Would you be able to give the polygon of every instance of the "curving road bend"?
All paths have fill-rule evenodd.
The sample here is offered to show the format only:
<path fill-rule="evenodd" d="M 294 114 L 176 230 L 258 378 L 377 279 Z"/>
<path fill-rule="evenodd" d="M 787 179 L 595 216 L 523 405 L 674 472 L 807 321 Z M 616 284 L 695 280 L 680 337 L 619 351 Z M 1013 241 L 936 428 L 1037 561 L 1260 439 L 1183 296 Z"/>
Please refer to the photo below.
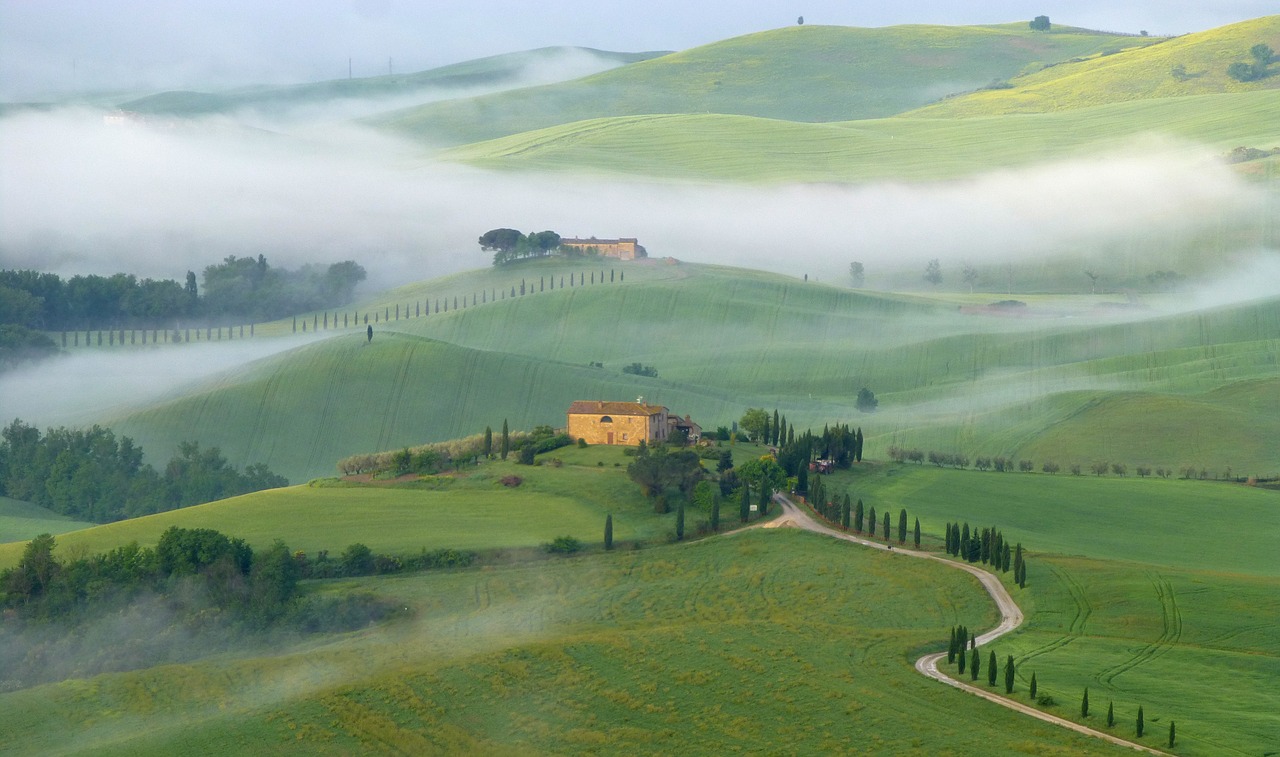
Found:
<path fill-rule="evenodd" d="M 975 576 L 995 602 L 1001 614 L 1001 622 L 993 629 L 976 637 L 977 644 L 983 646 L 1012 631 L 1023 623 L 1024 615 L 1005 587 L 994 574 L 977 567 L 944 559 L 931 554 L 912 550 L 894 550 L 891 545 L 838 531 L 819 522 L 782 494 L 775 494 L 774 500 L 783 510 L 782 516 L 762 525 L 762 528 L 795 527 L 872 548 L 921 559 L 933 560 L 952 568 L 966 571 Z M 915 668 L 923 675 L 1023 714 L 1124 747 L 1151 754 L 1169 757 L 1168 753 L 1126 740 L 1050 714 L 987 690 L 950 677 L 939 669 L 939 661 L 947 655 L 943 652 L 924 656 L 916 661 Z"/>

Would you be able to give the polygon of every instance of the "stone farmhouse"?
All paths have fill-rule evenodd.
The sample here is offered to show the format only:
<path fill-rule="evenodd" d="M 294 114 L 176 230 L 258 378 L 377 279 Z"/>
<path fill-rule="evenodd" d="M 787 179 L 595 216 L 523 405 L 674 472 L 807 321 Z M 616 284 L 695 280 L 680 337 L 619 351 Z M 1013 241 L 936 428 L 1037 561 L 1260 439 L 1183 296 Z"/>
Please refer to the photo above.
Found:
<path fill-rule="evenodd" d="M 561 246 L 575 250 L 585 254 L 595 254 L 605 257 L 610 257 L 626 261 L 633 260 L 638 257 L 646 257 L 647 253 L 644 247 L 638 244 L 637 238 L 600 239 L 592 238 L 561 238 Z"/>
<path fill-rule="evenodd" d="M 641 397 L 634 402 L 574 401 L 567 412 L 567 432 L 573 440 L 585 439 L 588 444 L 636 446 L 642 441 L 648 444 L 663 442 L 677 429 L 684 431 L 690 442 L 696 442 L 701 437 L 701 428 L 687 416 L 683 419 L 669 413 L 667 407 L 645 403 Z"/>

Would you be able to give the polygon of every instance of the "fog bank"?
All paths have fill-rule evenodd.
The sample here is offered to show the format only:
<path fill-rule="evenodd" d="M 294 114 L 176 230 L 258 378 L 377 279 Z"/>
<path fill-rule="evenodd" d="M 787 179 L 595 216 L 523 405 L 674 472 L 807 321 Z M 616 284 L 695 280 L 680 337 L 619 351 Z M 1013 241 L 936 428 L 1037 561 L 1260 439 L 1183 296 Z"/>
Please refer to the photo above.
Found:
<path fill-rule="evenodd" d="M 0 121 L 0 265 L 64 274 L 128 272 L 175 280 L 230 255 L 266 255 L 271 264 L 286 267 L 353 259 L 369 270 L 371 288 L 384 288 L 490 263 L 475 239 L 490 228 L 552 229 L 566 236 L 635 236 L 655 255 L 843 280 L 850 260 L 861 260 L 869 270 L 922 266 L 928 259 L 976 264 L 1042 260 L 1048 255 L 1104 247 L 1116 238 L 1147 234 L 1177 236 L 1237 218 L 1256 219 L 1266 210 L 1267 190 L 1243 180 L 1210 151 L 1178 142 L 1151 138 L 1124 152 L 996 171 L 954 181 L 910 184 L 736 186 L 490 172 L 435 161 L 424 148 L 350 125 L 332 125 L 286 135 L 248 128 L 223 120 L 179 124 L 106 126 L 101 115 L 84 110 L 18 114 Z"/>

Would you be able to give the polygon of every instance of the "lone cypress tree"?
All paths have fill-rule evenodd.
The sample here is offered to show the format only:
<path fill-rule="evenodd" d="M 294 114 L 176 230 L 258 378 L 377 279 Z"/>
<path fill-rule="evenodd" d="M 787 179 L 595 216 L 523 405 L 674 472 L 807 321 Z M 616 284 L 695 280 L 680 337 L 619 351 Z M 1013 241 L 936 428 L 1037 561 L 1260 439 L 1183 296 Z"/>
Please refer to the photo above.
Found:
<path fill-rule="evenodd" d="M 613 525 L 612 514 L 607 514 L 604 534 L 604 548 L 607 550 L 612 550 L 613 546 Z"/>
<path fill-rule="evenodd" d="M 716 496 L 713 500 L 710 521 L 710 527 L 713 532 L 718 532 L 720 523 L 720 497 Z"/>
<path fill-rule="evenodd" d="M 998 669 L 996 656 L 993 649 L 991 650 L 989 656 L 987 666 L 988 686 L 996 686 L 997 672 Z"/>
<path fill-rule="evenodd" d="M 1036 674 L 1033 672 L 1029 686 L 1029 695 L 1031 700 L 1036 700 L 1037 692 L 1037 681 Z"/>
<path fill-rule="evenodd" d="M 510 440 L 508 423 L 507 419 L 504 418 L 501 435 L 500 458 L 505 461 L 507 459 L 510 449 Z"/>
<path fill-rule="evenodd" d="M 898 540 L 900 544 L 905 544 L 907 532 L 907 513 L 904 507 L 900 510 L 898 522 Z"/>
<path fill-rule="evenodd" d="M 1136 722 L 1136 734 L 1139 739 L 1144 735 L 1144 713 L 1143 708 L 1140 704 L 1138 711 Z"/>
<path fill-rule="evenodd" d="M 1085 687 L 1082 698 L 1080 711 L 1082 718 L 1087 718 L 1089 714 L 1089 708 L 1088 687 Z"/>
<path fill-rule="evenodd" d="M 484 457 L 487 459 L 492 458 L 493 436 L 492 427 L 486 426 L 484 434 L 483 451 Z"/>
<path fill-rule="evenodd" d="M 677 542 L 683 540 L 685 528 L 685 504 L 683 499 L 681 499 L 677 508 L 676 531 Z"/>
<path fill-rule="evenodd" d="M 919 520 L 917 516 L 914 523 L 913 539 L 915 548 L 919 550 L 921 539 L 921 532 Z"/>
<path fill-rule="evenodd" d="M 1113 702 L 1109 702 L 1107 714 L 1107 720 L 1106 724 L 1108 728 L 1113 727 L 1114 725 L 1114 711 Z"/>
<path fill-rule="evenodd" d="M 1012 694 L 1015 680 L 1015 668 L 1013 656 L 1008 654 L 1006 661 L 1004 679 L 1006 694 Z"/>
<path fill-rule="evenodd" d="M 1175 744 L 1176 734 L 1175 721 L 1170 721 L 1168 744 L 1169 748 L 1173 748 Z"/>

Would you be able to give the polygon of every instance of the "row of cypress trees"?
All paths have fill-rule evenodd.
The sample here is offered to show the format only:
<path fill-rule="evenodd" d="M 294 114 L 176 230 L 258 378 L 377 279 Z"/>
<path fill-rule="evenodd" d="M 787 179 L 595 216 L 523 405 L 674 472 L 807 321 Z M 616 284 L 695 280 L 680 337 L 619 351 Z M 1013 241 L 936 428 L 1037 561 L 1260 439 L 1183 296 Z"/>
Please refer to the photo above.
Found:
<path fill-rule="evenodd" d="M 1012 549 L 1000 530 L 995 527 L 983 528 L 979 531 L 976 527 L 972 529 L 968 523 L 948 523 L 946 525 L 945 548 L 948 554 L 966 559 L 970 563 L 981 563 L 992 566 L 993 569 L 1007 574 L 1011 568 L 1014 572 L 1014 581 L 1023 589 L 1026 585 L 1026 562 L 1021 543 Z"/>

